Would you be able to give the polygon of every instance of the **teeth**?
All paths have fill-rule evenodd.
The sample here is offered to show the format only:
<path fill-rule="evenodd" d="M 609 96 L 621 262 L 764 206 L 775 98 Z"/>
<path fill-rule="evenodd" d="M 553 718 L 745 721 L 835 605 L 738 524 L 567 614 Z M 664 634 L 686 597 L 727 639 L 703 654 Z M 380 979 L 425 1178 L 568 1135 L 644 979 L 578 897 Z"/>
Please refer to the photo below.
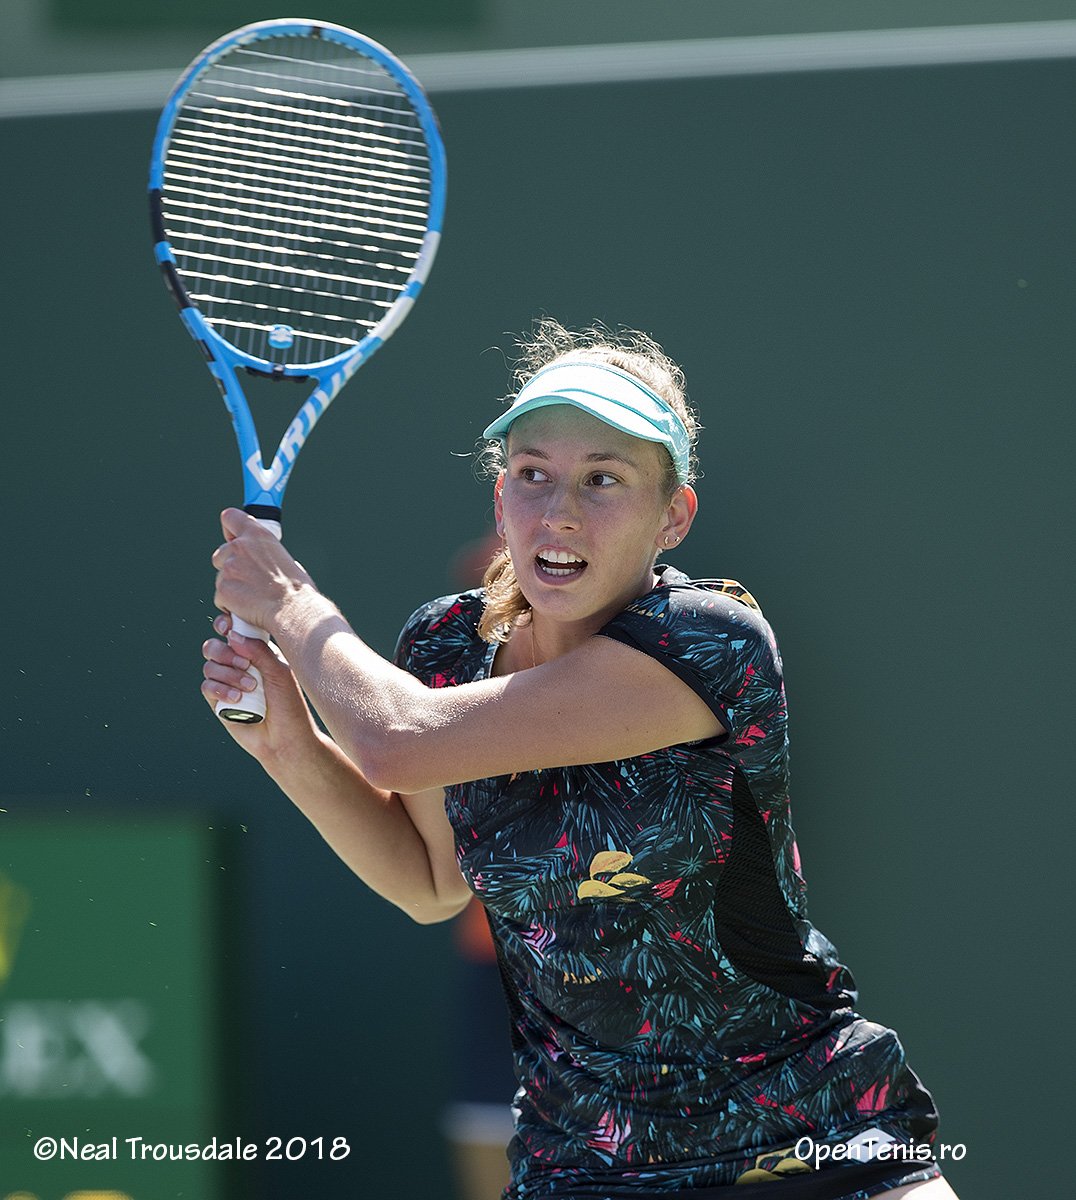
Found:
<path fill-rule="evenodd" d="M 586 561 L 569 551 L 549 549 L 539 552 L 536 556 L 537 563 L 545 574 L 552 576 L 569 576 L 573 575 L 586 566 Z"/>

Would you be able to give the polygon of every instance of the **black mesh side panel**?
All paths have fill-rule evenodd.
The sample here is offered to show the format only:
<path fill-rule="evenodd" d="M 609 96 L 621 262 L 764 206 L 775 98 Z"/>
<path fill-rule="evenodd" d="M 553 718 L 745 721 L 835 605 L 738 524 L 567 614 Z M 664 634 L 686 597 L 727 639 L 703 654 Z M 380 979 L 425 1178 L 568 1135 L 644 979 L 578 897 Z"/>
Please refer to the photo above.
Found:
<path fill-rule="evenodd" d="M 733 779 L 732 796 L 734 819 L 731 851 L 715 893 L 715 925 L 720 944 L 734 967 L 776 991 L 819 1008 L 836 1010 L 850 1006 L 848 996 L 826 991 L 827 967 L 813 954 L 807 952 L 801 942 L 778 881 L 764 821 L 744 776 L 738 768 Z"/>

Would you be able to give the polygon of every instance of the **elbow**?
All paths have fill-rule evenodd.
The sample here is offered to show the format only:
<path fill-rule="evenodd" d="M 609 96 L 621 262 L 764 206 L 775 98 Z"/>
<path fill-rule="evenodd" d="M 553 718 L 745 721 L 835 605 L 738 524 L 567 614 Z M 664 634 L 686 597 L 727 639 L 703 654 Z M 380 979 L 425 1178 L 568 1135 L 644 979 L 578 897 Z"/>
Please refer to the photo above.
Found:
<path fill-rule="evenodd" d="M 368 782 L 381 791 L 409 795 L 442 785 L 441 780 L 435 777 L 437 756 L 433 749 L 434 736 L 444 725 L 444 700 L 435 689 L 429 689 L 408 676 L 408 685 L 402 693 L 389 695 L 381 712 L 373 718 L 353 723 L 345 732 L 348 752 Z"/>
<path fill-rule="evenodd" d="M 444 902 L 436 901 L 417 904 L 410 906 L 403 906 L 403 910 L 417 925 L 431 925 L 441 923 L 451 919 L 460 913 L 467 903 L 470 897 L 466 896 L 462 902 Z"/>
<path fill-rule="evenodd" d="M 429 772 L 423 768 L 423 756 L 419 750 L 419 735 L 412 731 L 385 731 L 372 746 L 364 749 L 359 764 L 363 775 L 372 786 L 382 791 L 404 795 L 414 794 L 436 785 L 436 781 L 428 778 Z"/>

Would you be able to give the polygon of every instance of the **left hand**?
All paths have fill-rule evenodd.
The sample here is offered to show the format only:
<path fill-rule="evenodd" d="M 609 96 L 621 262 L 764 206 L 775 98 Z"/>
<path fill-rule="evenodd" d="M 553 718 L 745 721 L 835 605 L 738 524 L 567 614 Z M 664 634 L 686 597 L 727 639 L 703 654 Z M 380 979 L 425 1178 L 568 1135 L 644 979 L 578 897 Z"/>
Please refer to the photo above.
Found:
<path fill-rule="evenodd" d="M 260 762 L 272 774 L 279 764 L 298 761 L 306 750 L 316 745 L 321 736 L 297 682 L 278 649 L 255 638 L 240 637 L 231 630 L 231 617 L 222 614 L 216 617 L 212 626 L 220 637 L 207 639 L 202 646 L 204 662 L 201 692 L 212 709 L 221 701 L 237 702 L 245 691 L 250 691 L 253 680 L 249 673 L 251 667 L 257 667 L 264 681 L 267 705 L 267 718 L 259 723 L 221 722 L 233 739 Z"/>
<path fill-rule="evenodd" d="M 307 587 L 314 588 L 313 580 L 276 537 L 254 518 L 239 509 L 229 508 L 220 515 L 225 541 L 213 554 L 211 560 L 217 572 L 214 602 L 223 612 L 238 616 L 249 623 L 269 632 L 273 631 L 275 617 L 287 602 Z"/>

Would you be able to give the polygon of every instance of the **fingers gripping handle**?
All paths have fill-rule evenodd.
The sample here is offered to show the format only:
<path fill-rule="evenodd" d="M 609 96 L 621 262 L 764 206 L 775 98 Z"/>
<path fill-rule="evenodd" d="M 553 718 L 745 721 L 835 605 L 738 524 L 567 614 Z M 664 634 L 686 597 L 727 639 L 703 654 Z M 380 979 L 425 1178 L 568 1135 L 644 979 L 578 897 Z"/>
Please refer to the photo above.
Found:
<path fill-rule="evenodd" d="M 236 702 L 221 700 L 215 706 L 215 712 L 220 718 L 232 722 L 251 724 L 261 722 L 266 716 L 266 702 L 264 682 L 261 672 L 255 666 L 249 666 L 246 672 L 256 680 L 256 688 L 251 692 L 244 693 L 241 699 Z M 235 632 L 245 636 L 268 642 L 269 636 L 267 632 L 255 626 L 250 625 L 238 617 L 232 617 L 232 627 Z"/>
<path fill-rule="evenodd" d="M 256 680 L 256 688 L 251 692 L 245 693 L 239 702 L 218 701 L 214 711 L 221 719 L 233 722 L 254 724 L 264 720 L 267 710 L 264 682 L 261 672 L 251 665 L 246 672 Z M 238 634 L 268 642 L 269 634 L 264 630 L 249 624 L 239 617 L 232 616 L 232 629 Z M 259 523 L 270 531 L 279 539 L 282 533 L 279 521 L 258 517 Z"/>

